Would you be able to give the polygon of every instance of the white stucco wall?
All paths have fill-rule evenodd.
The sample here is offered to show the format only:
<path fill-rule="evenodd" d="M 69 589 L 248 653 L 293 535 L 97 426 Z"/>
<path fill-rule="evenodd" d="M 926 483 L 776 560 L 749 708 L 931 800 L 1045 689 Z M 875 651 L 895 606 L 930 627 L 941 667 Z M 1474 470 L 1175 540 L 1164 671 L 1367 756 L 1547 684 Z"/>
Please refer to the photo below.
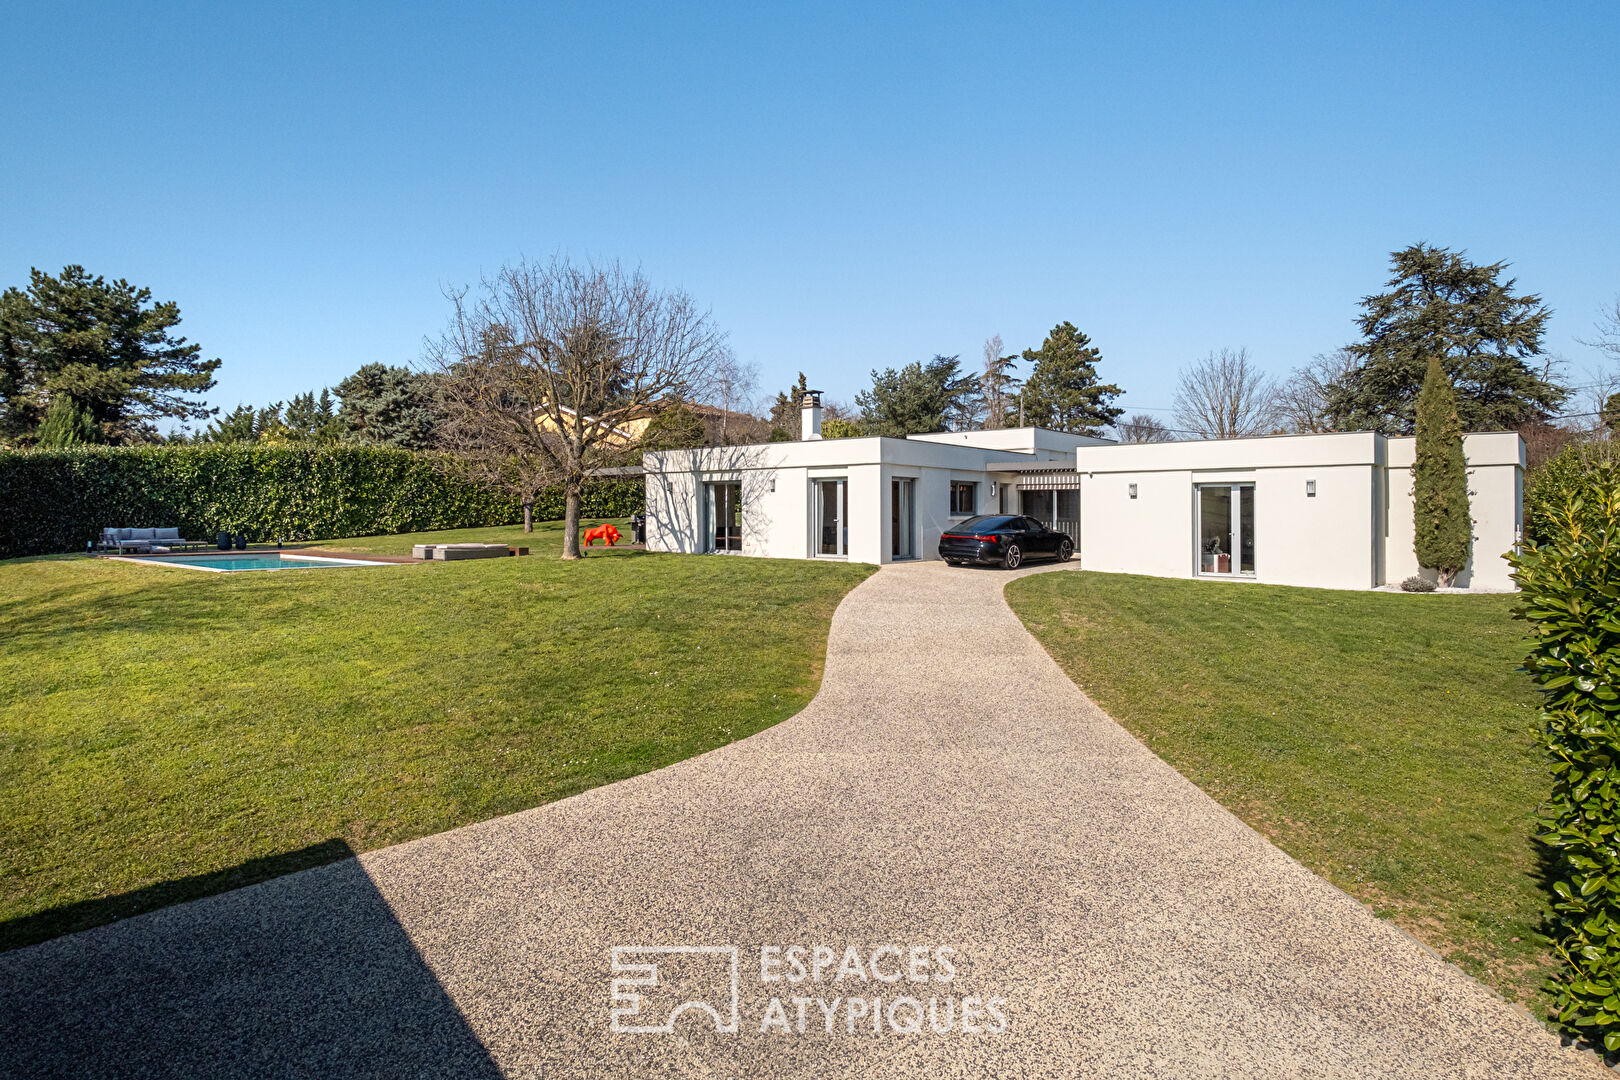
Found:
<path fill-rule="evenodd" d="M 903 478 L 915 481 L 915 549 L 917 558 L 936 559 L 939 536 L 955 520 L 949 512 L 950 482 L 955 479 L 978 484 L 978 513 L 994 512 L 1000 500 L 989 491 L 993 481 L 987 465 L 1063 458 L 1061 451 L 1035 449 L 1022 452 L 926 439 L 855 438 L 644 454 L 648 497 L 647 543 L 650 550 L 700 553 L 708 545 L 704 483 L 733 480 L 742 483 L 743 555 L 791 558 L 816 557 L 813 530 L 813 480 L 842 478 L 846 484 L 849 549 L 847 559 L 877 564 L 892 561 L 892 479 Z"/>
<path fill-rule="evenodd" d="M 1522 502 L 1525 459 L 1523 441 L 1514 433 L 1474 433 L 1464 436 L 1464 454 L 1468 467 L 1470 511 L 1474 521 L 1472 552 L 1469 566 L 1457 577 L 1457 586 L 1508 590 L 1514 587 L 1505 557 L 1522 540 Z M 1415 458 L 1415 438 L 1390 438 L 1388 444 L 1390 498 L 1386 533 L 1384 539 L 1385 581 L 1397 582 L 1420 572 L 1415 554 L 1411 471 Z"/>
<path fill-rule="evenodd" d="M 1400 580 L 1418 570 L 1412 553 L 1411 440 L 1353 433 L 1199 442 L 1115 445 L 1069 436 L 1056 440 L 1014 432 L 983 433 L 996 447 L 975 446 L 960 433 L 905 439 L 861 438 L 647 454 L 648 546 L 653 550 L 698 552 L 707 546 L 703 481 L 735 480 L 743 490 L 743 554 L 789 558 L 814 556 L 812 480 L 842 478 L 847 485 L 850 560 L 874 563 L 891 561 L 892 479 L 915 481 L 916 557 L 936 559 L 939 534 L 961 519 L 948 513 L 952 479 L 978 484 L 977 513 L 1017 512 L 1018 468 L 1075 464 L 1080 482 L 1081 526 L 1076 541 L 1087 569 L 1177 577 L 1197 576 L 1196 484 L 1254 483 L 1255 581 L 1281 584 L 1357 589 Z M 1503 554 L 1517 542 L 1522 530 L 1523 442 L 1509 433 L 1468 435 L 1465 440 L 1475 525 L 1475 557 L 1458 584 L 1492 588 L 1512 587 Z M 1007 504 L 991 486 L 1010 486 Z"/>

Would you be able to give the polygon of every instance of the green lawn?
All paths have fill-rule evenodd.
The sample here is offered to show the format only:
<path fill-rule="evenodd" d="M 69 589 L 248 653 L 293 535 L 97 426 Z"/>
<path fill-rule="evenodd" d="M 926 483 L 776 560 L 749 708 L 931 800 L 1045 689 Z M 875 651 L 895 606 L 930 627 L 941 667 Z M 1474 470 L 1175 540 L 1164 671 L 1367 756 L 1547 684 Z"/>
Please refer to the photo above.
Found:
<path fill-rule="evenodd" d="M 514 547 L 529 547 L 534 555 L 555 555 L 560 553 L 563 533 L 563 522 L 537 522 L 532 533 L 525 534 L 520 525 L 478 528 L 321 541 L 293 546 L 382 555 L 410 555 L 415 544 L 471 542 L 505 543 Z M 586 518 L 582 520 L 582 531 L 611 520 L 622 534 L 620 543 L 609 549 L 600 540 L 584 551 L 587 555 L 604 554 L 621 555 L 633 550 L 628 547 L 631 531 L 628 521 L 621 519 Z"/>
<path fill-rule="evenodd" d="M 367 568 L 222 574 L 67 557 L 0 562 L 0 919 L 0 948 L 12 947 L 334 858 L 544 803 L 742 738 L 798 711 L 817 688 L 832 609 L 871 568 L 845 564 L 649 554 L 621 549 L 568 565 L 554 558 L 561 532 L 553 525 L 524 538 L 520 529 L 463 530 L 430 538 L 529 542 L 536 557 Z M 403 552 L 423 538 L 403 536 L 331 542 L 323 547 Z"/>
<path fill-rule="evenodd" d="M 1006 596 L 1025 623 L 1084 691 L 1164 759 L 1295 857 L 1511 998 L 1533 1005 L 1551 957 L 1534 936 L 1545 901 L 1530 835 L 1534 809 L 1551 785 L 1535 736 L 1538 703 L 1527 678 L 1515 671 L 1526 650 L 1522 626 L 1508 617 L 1515 598 L 1357 593 L 1079 573 L 1036 575 L 1010 583 Z"/>

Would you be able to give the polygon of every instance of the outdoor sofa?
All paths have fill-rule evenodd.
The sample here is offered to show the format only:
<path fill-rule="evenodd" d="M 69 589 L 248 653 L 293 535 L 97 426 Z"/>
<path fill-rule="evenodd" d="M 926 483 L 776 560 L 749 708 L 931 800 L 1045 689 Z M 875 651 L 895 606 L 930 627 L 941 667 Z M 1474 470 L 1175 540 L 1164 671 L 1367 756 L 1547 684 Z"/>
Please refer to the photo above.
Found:
<path fill-rule="evenodd" d="M 213 546 L 207 541 L 182 539 L 177 528 L 104 528 L 102 532 L 101 545 L 104 550 L 131 551 L 140 553 L 165 552 L 180 548 L 196 548 Z"/>

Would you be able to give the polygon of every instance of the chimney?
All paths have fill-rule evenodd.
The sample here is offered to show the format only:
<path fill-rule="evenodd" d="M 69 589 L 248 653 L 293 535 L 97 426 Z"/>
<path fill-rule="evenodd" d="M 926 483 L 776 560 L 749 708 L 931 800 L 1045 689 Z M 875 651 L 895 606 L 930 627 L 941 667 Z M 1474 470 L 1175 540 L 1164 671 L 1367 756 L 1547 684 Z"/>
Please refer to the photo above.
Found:
<path fill-rule="evenodd" d="M 803 395 L 801 402 L 801 440 L 806 441 L 822 439 L 822 409 L 820 400 L 821 390 L 807 390 Z"/>

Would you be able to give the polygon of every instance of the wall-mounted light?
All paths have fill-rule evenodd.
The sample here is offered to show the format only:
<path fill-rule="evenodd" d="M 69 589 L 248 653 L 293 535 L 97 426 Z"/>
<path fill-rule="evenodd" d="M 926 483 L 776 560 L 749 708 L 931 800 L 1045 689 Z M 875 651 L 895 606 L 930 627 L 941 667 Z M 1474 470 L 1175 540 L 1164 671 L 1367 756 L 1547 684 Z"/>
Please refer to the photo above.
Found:
<path fill-rule="evenodd" d="M 998 490 L 997 482 L 993 480 L 989 482 L 989 493 L 992 497 L 997 494 Z"/>
<path fill-rule="evenodd" d="M 1316 480 L 1306 480 L 1306 493 L 1307 497 L 1315 497 L 1317 493 L 1316 484 Z"/>
<path fill-rule="evenodd" d="M 776 480 L 773 475 L 770 480 L 769 489 L 770 493 L 775 493 L 776 489 Z"/>
<path fill-rule="evenodd" d="M 1128 488 L 1129 492 L 1129 498 L 1133 500 L 1138 499 L 1138 485 L 1134 482 L 1129 484 Z"/>

